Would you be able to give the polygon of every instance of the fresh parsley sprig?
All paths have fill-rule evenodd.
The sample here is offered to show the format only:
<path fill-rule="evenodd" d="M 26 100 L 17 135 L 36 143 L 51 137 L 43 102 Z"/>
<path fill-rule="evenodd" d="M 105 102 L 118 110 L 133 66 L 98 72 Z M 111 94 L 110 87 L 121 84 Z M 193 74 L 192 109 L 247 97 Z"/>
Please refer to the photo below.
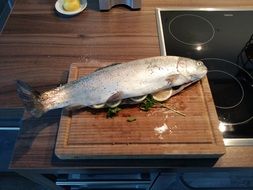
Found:
<path fill-rule="evenodd" d="M 122 108 L 117 107 L 111 108 L 109 107 L 107 111 L 106 117 L 108 118 L 112 118 L 112 117 L 116 116 L 121 109 Z"/>
<path fill-rule="evenodd" d="M 151 96 L 153 95 L 148 95 L 144 101 L 140 104 L 140 109 L 144 111 L 147 111 L 151 109 L 149 108 L 151 108 L 158 102 Z"/>

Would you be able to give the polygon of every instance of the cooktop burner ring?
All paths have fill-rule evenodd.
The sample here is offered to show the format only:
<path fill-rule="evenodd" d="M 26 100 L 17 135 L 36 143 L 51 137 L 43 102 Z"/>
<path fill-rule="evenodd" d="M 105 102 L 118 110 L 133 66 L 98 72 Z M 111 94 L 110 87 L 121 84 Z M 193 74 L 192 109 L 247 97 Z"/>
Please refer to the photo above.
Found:
<path fill-rule="evenodd" d="M 237 146 L 240 145 L 253 145 L 253 87 L 253 64 L 249 63 L 248 46 L 253 44 L 252 37 L 253 26 L 246 21 L 253 19 L 253 11 L 248 9 L 240 9 L 236 10 L 226 9 L 203 10 L 195 9 L 177 9 L 169 8 L 167 9 L 161 8 L 157 10 L 158 31 L 161 55 L 176 55 L 186 57 L 190 57 L 198 60 L 204 58 L 217 58 L 228 60 L 233 63 L 209 60 L 204 62 L 214 66 L 207 67 L 210 70 L 216 70 L 228 72 L 238 79 L 244 90 L 244 97 L 242 102 L 236 107 L 229 109 L 223 109 L 215 107 L 220 121 L 220 126 L 224 139 L 225 145 Z M 220 73 L 211 72 L 208 77 L 210 89 L 213 96 L 214 104 L 216 99 L 219 106 L 231 106 L 237 104 L 241 98 L 241 88 L 231 76 Z M 181 38 L 182 34 L 187 35 L 192 23 L 198 23 L 198 21 L 203 24 L 200 29 L 205 25 L 206 37 L 189 36 L 192 39 L 185 38 Z M 208 41 L 212 34 L 212 30 L 209 25 L 197 17 L 191 16 L 189 20 L 181 16 L 186 14 L 191 14 L 206 18 L 213 25 L 215 32 L 213 39 Z M 178 16 L 178 22 L 169 23 Z M 205 43 L 207 41 L 203 46 L 196 43 L 197 42 Z M 196 26 L 194 31 L 198 30 Z"/>
<path fill-rule="evenodd" d="M 236 122 L 232 122 L 220 121 L 221 126 L 222 125 L 229 126 L 237 126 L 242 125 L 249 122 L 253 119 L 253 116 L 252 116 L 247 119 L 243 121 Z"/>
<path fill-rule="evenodd" d="M 205 58 L 201 59 L 205 64 L 208 68 L 208 73 L 214 73 L 219 75 L 207 76 L 210 81 L 210 87 L 212 87 L 212 81 L 216 87 L 212 91 L 212 93 L 218 92 L 220 91 L 216 91 L 218 83 L 215 83 L 215 80 L 224 80 L 224 78 L 231 80 L 236 81 L 236 85 L 231 86 L 237 88 L 237 94 L 239 89 L 241 90 L 240 96 L 236 95 L 235 97 L 239 97 L 240 100 L 237 99 L 237 103 L 230 106 L 220 106 L 216 101 L 215 104 L 216 108 L 218 108 L 219 116 L 219 120 L 225 124 L 233 126 L 238 126 L 250 122 L 253 118 L 252 109 L 247 108 L 247 115 L 236 117 L 234 117 L 237 112 L 241 112 L 244 113 L 245 104 L 251 96 L 246 88 L 251 88 L 249 82 L 242 80 L 241 75 L 246 75 L 248 79 L 253 80 L 253 78 L 247 70 L 233 62 L 225 59 L 217 58 Z M 231 97 L 233 97 L 233 101 L 235 96 L 231 96 L 230 99 L 224 98 L 216 100 L 223 103 L 230 102 Z M 230 118 L 231 114 L 234 115 L 233 118 L 238 118 L 235 120 Z M 214 95 L 214 101 L 218 96 Z M 226 85 L 235 83 L 225 83 Z M 223 89 L 223 91 L 225 90 L 227 89 Z"/>
<path fill-rule="evenodd" d="M 243 102 L 244 94 L 245 94 L 244 91 L 243 87 L 238 79 L 231 74 L 227 72 L 220 70 L 208 70 L 208 73 L 215 72 L 223 73 L 224 74 L 229 76 L 236 81 L 239 86 L 240 86 L 241 92 L 241 97 L 238 102 L 233 105 L 229 106 L 220 106 L 215 104 L 215 107 L 222 109 L 231 109 L 236 107 L 241 104 L 242 100 Z"/>
<path fill-rule="evenodd" d="M 213 57 L 208 57 L 210 58 L 203 58 L 200 60 L 205 61 L 205 60 L 209 61 L 207 60 L 221 61 L 231 64 L 236 67 L 240 70 L 241 70 L 245 73 L 246 73 L 248 77 L 252 79 L 253 82 L 253 76 L 245 69 L 241 66 L 231 61 L 225 59 Z"/>
<path fill-rule="evenodd" d="M 190 14 L 184 14 L 174 17 L 169 23 L 169 27 L 168 25 L 169 32 L 175 40 L 186 45 L 190 45 L 199 46 L 209 43 L 214 37 L 215 33 L 215 30 L 212 23 L 210 21 L 203 17 L 198 15 Z M 191 18 L 195 20 L 197 18 L 198 21 L 196 22 L 202 22 L 202 26 L 204 24 L 207 26 L 200 28 L 202 29 L 198 30 L 195 29 L 199 29 L 200 24 L 194 23 L 196 24 L 191 25 L 190 29 L 193 30 L 191 33 L 189 31 L 189 30 L 182 30 L 184 31 L 188 31 L 188 32 L 189 33 L 185 34 L 186 36 L 190 33 L 190 34 L 194 35 L 196 34 L 200 35 L 206 33 L 207 31 L 203 32 L 201 32 L 207 28 L 210 28 L 207 30 L 212 30 L 211 31 L 212 32 L 208 35 L 204 35 L 202 36 L 206 39 L 203 39 L 198 42 L 187 42 L 186 38 L 185 40 L 184 34 L 179 38 L 177 35 L 181 32 L 174 32 L 172 31 L 173 23 L 175 24 L 178 19 L 182 19 L 187 18 L 187 20 L 186 24 L 189 24 L 189 18 Z M 194 29 L 196 30 L 197 31 L 194 31 Z M 198 27 L 197 28 L 193 28 L 196 27 Z M 182 31 L 181 28 L 180 31 Z M 205 37 L 208 36 L 208 38 Z M 193 37 L 189 38 L 190 39 Z M 207 32 L 211 32 L 209 31 Z"/>

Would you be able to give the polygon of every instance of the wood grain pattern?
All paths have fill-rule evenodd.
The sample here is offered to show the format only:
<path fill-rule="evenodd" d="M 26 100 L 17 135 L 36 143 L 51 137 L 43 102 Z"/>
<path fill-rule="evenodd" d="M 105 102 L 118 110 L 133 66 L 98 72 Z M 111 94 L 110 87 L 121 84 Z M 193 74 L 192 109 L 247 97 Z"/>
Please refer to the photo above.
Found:
<path fill-rule="evenodd" d="M 0 81 L 0 98 L 1 106 L 6 107 L 11 107 L 20 106 L 21 103 L 16 95 L 15 79 L 24 80 L 41 91 L 46 90 L 66 82 L 67 76 L 65 74 L 68 70 L 71 62 L 85 62 L 94 59 L 114 60 L 118 62 L 159 55 L 159 48 L 156 27 L 155 12 L 144 14 L 140 12 L 131 12 L 127 11 L 115 13 L 112 15 L 107 12 L 95 12 L 88 10 L 84 14 L 67 20 L 59 17 L 53 14 L 45 14 L 37 13 L 31 16 L 30 14 L 22 14 L 12 15 L 15 19 L 10 19 L 0 39 L 0 60 L 1 68 L 0 73 L 2 77 Z M 143 23 L 151 22 L 143 26 Z M 51 69 L 53 64 L 54 70 Z M 18 35 L 15 31 L 19 31 Z"/>
<path fill-rule="evenodd" d="M 55 153 L 61 158 L 64 159 L 78 158 L 79 159 L 91 157 L 110 156 L 120 157 L 125 156 L 130 157 L 151 156 L 162 157 L 166 156 L 189 157 L 212 157 L 219 156 L 224 153 L 224 146 L 221 134 L 218 130 L 218 120 L 210 90 L 206 76 L 204 79 L 186 89 L 181 93 L 173 97 L 164 103 L 167 107 L 173 107 L 186 115 L 186 117 L 176 114 L 164 108 L 154 108 L 147 112 L 141 111 L 137 105 L 125 108 L 115 117 L 110 119 L 106 118 L 106 110 L 100 110 L 84 109 L 78 112 L 70 112 L 64 111 L 60 123 Z M 82 63 L 72 64 L 70 70 L 69 81 L 75 80 L 97 69 L 92 62 L 84 64 Z M 163 126 L 167 126 L 168 130 L 162 133 L 155 132 L 155 129 Z M 127 122 L 128 116 L 135 116 L 136 122 Z"/>
<path fill-rule="evenodd" d="M 124 7 L 116 7 L 108 12 L 99 12 L 98 7 L 98 0 L 88 0 L 88 7 L 84 12 L 77 16 L 69 18 L 63 18 L 55 14 L 54 7 L 55 0 L 16 0 L 14 8 L 3 31 L 0 35 L 0 106 L 7 108 L 22 106 L 16 95 L 15 80 L 20 79 L 27 82 L 40 91 L 48 90 L 58 85 L 66 82 L 68 70 L 72 62 L 88 62 L 95 59 L 114 61 L 124 61 L 151 56 L 160 55 L 155 18 L 155 7 L 234 7 L 253 8 L 253 2 L 249 0 L 180 0 L 143 0 L 141 11 L 130 11 Z M 209 166 L 211 163 L 201 164 L 206 161 L 194 160 L 169 160 L 153 159 L 152 161 L 143 159 L 139 160 L 104 160 L 70 161 L 66 162 L 55 158 L 54 153 L 55 142 L 58 128 L 59 114 L 55 115 L 51 113 L 38 120 L 24 119 L 24 123 L 17 141 L 12 162 L 9 168 L 22 170 L 31 169 L 42 171 L 57 171 L 82 170 L 90 168 L 162 168 L 194 166 L 194 167 Z M 226 147 L 226 154 L 219 158 L 218 163 L 210 165 L 216 167 L 253 167 L 253 147 Z"/>

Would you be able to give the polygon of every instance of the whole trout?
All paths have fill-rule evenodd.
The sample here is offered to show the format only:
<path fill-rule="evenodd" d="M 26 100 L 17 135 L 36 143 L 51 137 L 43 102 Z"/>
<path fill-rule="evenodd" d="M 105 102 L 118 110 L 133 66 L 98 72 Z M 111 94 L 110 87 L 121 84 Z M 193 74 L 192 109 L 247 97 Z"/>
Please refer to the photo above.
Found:
<path fill-rule="evenodd" d="M 125 63 L 115 64 L 99 69 L 87 75 L 82 77 L 78 80 L 70 82 L 64 85 L 40 94 L 32 89 L 29 85 L 21 81 L 17 81 L 17 89 L 19 97 L 22 99 L 27 111 L 31 112 L 32 115 L 39 117 L 44 113 L 50 110 L 65 107 L 85 107 L 100 104 L 113 102 L 130 98 L 142 96 L 158 92 L 162 90 L 191 83 L 199 80 L 206 75 L 207 69 L 202 62 L 187 58 L 174 56 L 157 56 L 159 57 L 154 57 L 136 60 Z"/>

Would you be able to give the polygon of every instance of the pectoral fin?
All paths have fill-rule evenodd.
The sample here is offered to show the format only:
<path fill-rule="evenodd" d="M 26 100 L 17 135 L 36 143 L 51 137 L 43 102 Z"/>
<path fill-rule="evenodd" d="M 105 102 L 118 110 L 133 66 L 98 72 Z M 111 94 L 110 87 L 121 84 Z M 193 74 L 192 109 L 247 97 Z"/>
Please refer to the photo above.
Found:
<path fill-rule="evenodd" d="M 174 74 L 169 76 L 166 78 L 166 82 L 167 81 L 169 85 L 178 80 L 179 78 L 180 80 L 181 75 L 179 74 Z"/>
<path fill-rule="evenodd" d="M 172 96 L 180 92 L 186 88 L 187 87 L 194 83 L 195 82 L 189 82 L 191 83 L 187 83 L 182 85 L 177 88 L 172 88 L 172 95 L 170 96 Z"/>

